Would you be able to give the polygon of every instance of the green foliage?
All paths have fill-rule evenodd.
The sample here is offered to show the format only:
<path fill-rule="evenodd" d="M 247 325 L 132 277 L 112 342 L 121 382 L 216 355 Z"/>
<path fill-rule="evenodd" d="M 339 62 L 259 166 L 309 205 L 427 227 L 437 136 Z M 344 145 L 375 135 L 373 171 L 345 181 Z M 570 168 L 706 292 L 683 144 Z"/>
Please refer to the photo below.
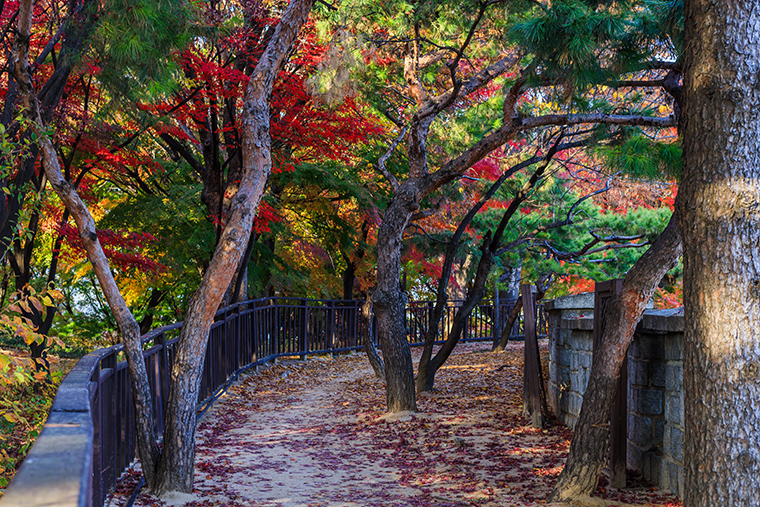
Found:
<path fill-rule="evenodd" d="M 0 387 L 0 447 L 0 491 L 5 488 L 23 460 L 40 431 L 48 413 L 57 388 L 63 377 L 63 371 L 58 371 L 53 373 L 51 382 L 47 382 Z"/>
<path fill-rule="evenodd" d="M 108 0 L 102 8 L 107 15 L 100 16 L 92 42 L 96 51 L 99 70 L 99 79 L 115 98 L 122 97 L 130 101 L 140 101 L 155 95 L 169 93 L 174 90 L 180 70 L 174 60 L 175 53 L 184 49 L 193 37 L 203 33 L 197 23 L 200 16 L 198 4 L 176 0 L 164 0 L 157 2 L 146 0 Z"/>
<path fill-rule="evenodd" d="M 658 142 L 635 131 L 623 141 L 618 143 L 599 145 L 594 148 L 593 153 L 600 158 L 611 171 L 619 171 L 629 176 L 641 178 L 664 180 L 679 180 L 682 166 L 681 157 L 682 151 L 680 142 L 672 142 L 666 143 Z"/>
<path fill-rule="evenodd" d="M 512 42 L 526 49 L 540 68 L 542 77 L 569 83 L 573 86 L 585 87 L 589 85 L 615 81 L 624 73 L 642 69 L 644 60 L 654 57 L 661 59 L 673 59 L 675 48 L 670 37 L 676 38 L 676 45 L 680 45 L 679 20 L 678 16 L 679 2 L 637 1 L 559 0 L 548 6 L 536 7 L 531 14 L 508 29 Z"/>

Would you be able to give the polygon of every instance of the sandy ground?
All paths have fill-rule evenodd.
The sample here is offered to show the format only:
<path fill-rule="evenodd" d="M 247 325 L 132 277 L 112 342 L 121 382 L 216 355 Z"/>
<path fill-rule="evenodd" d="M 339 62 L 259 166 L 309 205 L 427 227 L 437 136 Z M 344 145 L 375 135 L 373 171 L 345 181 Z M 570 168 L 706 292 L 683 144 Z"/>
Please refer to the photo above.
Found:
<path fill-rule="evenodd" d="M 504 354 L 482 352 L 483 345 L 462 346 L 438 374 L 436 391 L 420 395 L 418 414 L 389 418 L 382 413 L 385 405 L 383 382 L 374 378 L 364 355 L 282 362 L 244 379 L 230 390 L 203 419 L 198 430 L 197 461 L 194 493 L 160 500 L 143 491 L 134 505 L 333 507 L 374 506 L 515 506 L 544 504 L 561 469 L 569 446 L 570 430 L 557 423 L 544 430 L 531 429 L 521 415 L 522 371 L 522 344 L 512 344 Z M 679 501 L 631 475 L 629 488 L 622 490 L 607 488 L 603 479 L 592 505 L 677 506 Z M 123 506 L 139 478 L 139 469 L 125 473 L 108 505 Z"/>

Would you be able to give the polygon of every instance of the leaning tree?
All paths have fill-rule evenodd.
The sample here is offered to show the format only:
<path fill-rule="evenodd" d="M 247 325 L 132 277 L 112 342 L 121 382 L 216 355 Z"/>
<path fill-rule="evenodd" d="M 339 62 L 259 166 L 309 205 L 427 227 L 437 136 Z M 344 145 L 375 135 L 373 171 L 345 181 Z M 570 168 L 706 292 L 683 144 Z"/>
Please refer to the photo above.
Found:
<path fill-rule="evenodd" d="M 220 237 L 215 253 L 198 289 L 191 300 L 177 347 L 177 354 L 172 371 L 163 450 L 159 452 L 156 431 L 151 411 L 152 405 L 140 340 L 139 326 L 124 301 L 115 282 L 97 235 L 93 218 L 71 183 L 64 177 L 55 147 L 48 135 L 46 121 L 42 115 L 29 58 L 29 46 L 34 2 L 20 1 L 13 51 L 12 69 L 31 129 L 36 135 L 40 148 L 44 170 L 51 185 L 76 221 L 81 239 L 109 304 L 117 320 L 125 347 L 137 418 L 138 452 L 147 484 L 157 495 L 173 491 L 192 492 L 194 464 L 195 432 L 195 413 L 208 334 L 214 314 L 228 287 L 247 245 L 255 213 L 271 168 L 270 103 L 273 85 L 313 4 L 313 0 L 292 0 L 274 31 L 250 76 L 242 102 L 241 130 L 243 158 L 240 185 L 230 207 L 230 216 Z"/>

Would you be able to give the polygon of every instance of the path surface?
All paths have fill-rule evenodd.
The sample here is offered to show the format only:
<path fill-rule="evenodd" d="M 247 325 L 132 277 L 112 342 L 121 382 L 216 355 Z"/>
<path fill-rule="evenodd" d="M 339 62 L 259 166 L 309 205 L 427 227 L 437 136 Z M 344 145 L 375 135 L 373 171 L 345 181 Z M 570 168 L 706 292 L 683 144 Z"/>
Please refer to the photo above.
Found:
<path fill-rule="evenodd" d="M 516 506 L 544 504 L 568 450 L 570 431 L 560 424 L 543 431 L 529 428 L 521 415 L 522 369 L 522 344 L 512 344 L 503 355 L 477 351 L 484 345 L 462 345 L 437 377 L 437 391 L 419 397 L 420 414 L 389 420 L 383 417 L 384 399 L 383 382 L 375 380 L 363 354 L 356 354 L 333 359 L 322 358 L 280 363 L 248 377 L 220 400 L 199 426 L 195 490 L 193 495 L 179 495 L 165 502 L 142 492 L 135 505 L 332 507 L 471 506 Z M 627 491 L 599 487 L 597 505 L 634 505 L 675 506 L 680 502 L 637 480 Z M 140 474 L 136 470 L 125 475 L 109 505 L 123 506 Z"/>

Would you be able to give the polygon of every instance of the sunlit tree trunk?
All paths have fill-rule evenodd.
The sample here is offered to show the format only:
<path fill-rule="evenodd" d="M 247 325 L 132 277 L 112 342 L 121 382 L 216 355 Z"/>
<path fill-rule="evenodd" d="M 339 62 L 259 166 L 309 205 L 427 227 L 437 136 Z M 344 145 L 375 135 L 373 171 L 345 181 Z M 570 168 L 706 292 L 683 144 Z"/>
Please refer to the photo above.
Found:
<path fill-rule="evenodd" d="M 680 191 L 684 196 L 678 211 L 684 239 L 684 300 L 685 306 L 684 389 L 685 432 L 684 439 L 684 506 L 739 506 L 760 505 L 760 339 L 760 132 L 760 77 L 757 70 L 760 63 L 760 5 L 755 1 L 716 2 L 709 0 L 685 1 L 684 145 L 684 174 Z"/>
<path fill-rule="evenodd" d="M 156 483 L 152 489 L 159 495 L 173 491 L 191 493 L 193 488 L 196 426 L 195 421 L 203 364 L 210 327 L 219 304 L 225 294 L 246 250 L 256 209 L 262 196 L 271 167 L 270 102 L 273 85 L 302 25 L 306 20 L 315 0 L 293 0 L 283 16 L 251 76 L 245 94 L 241 127 L 243 154 L 243 176 L 237 193 L 232 201 L 230 213 L 210 264 L 197 290 L 190 301 L 182 329 L 172 370 L 163 450 Z"/>
<path fill-rule="evenodd" d="M 137 435 L 137 452 L 142 462 L 143 473 L 149 483 L 154 480 L 159 456 L 156 429 L 153 421 L 150 389 L 141 347 L 139 326 L 120 293 L 97 235 L 94 221 L 87 207 L 74 188 L 63 176 L 55 147 L 48 136 L 40 111 L 40 105 L 33 84 L 29 60 L 29 41 L 33 12 L 33 1 L 23 0 L 19 3 L 17 31 L 13 46 L 12 70 L 32 129 L 36 134 L 45 173 L 52 187 L 76 222 L 81 240 L 100 284 L 101 288 L 118 324 L 121 333 L 129 371 L 136 417 Z"/>

